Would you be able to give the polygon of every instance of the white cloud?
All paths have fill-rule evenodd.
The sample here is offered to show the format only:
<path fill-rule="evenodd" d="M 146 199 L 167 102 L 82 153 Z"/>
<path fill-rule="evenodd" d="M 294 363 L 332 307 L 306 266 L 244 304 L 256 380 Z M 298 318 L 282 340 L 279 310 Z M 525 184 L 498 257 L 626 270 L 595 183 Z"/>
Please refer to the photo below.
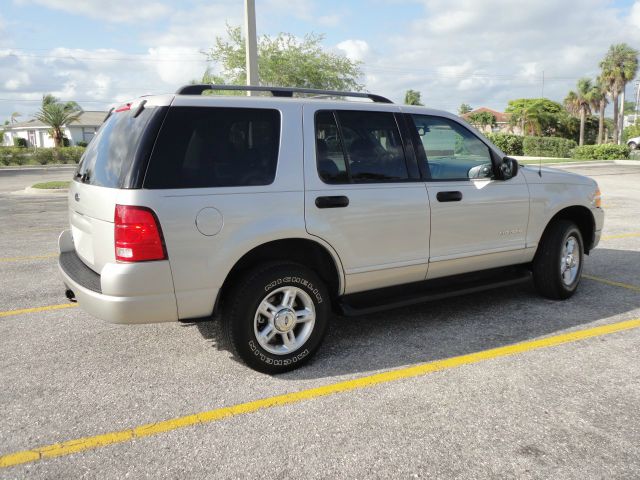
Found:
<path fill-rule="evenodd" d="M 76 15 L 81 15 L 96 19 L 103 19 L 112 22 L 118 22 L 129 23 L 144 20 L 154 20 L 169 15 L 171 9 L 166 5 L 162 4 L 155 0 L 136 0 L 134 3 L 129 0 L 110 0 L 107 2 L 100 0 L 84 0 L 72 2 L 68 0 L 16 0 L 16 4 L 23 5 L 34 4 Z"/>
<path fill-rule="evenodd" d="M 636 0 L 632 8 L 620 9 L 607 0 L 541 0 L 525 3 L 508 0 L 421 0 L 425 13 L 406 26 L 406 30 L 378 37 L 364 67 L 367 90 L 401 101 L 407 88 L 420 90 L 426 105 L 453 111 L 463 102 L 479 107 L 484 105 L 503 110 L 509 99 L 540 96 L 542 89 L 542 75 L 545 74 L 545 96 L 560 101 L 580 78 L 586 76 L 596 77 L 599 69 L 598 64 L 611 43 L 626 42 L 638 48 L 640 44 L 640 1 Z"/>
<path fill-rule="evenodd" d="M 370 53 L 370 48 L 367 42 L 363 40 L 353 39 L 349 39 L 338 43 L 336 47 L 344 53 L 346 57 L 353 61 L 361 61 L 365 60 Z"/>

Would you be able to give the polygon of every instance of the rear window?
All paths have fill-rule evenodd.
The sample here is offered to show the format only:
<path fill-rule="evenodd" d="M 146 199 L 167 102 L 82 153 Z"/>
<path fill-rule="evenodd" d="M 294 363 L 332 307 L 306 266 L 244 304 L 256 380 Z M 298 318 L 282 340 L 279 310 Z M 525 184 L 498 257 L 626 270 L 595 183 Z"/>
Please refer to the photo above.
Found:
<path fill-rule="evenodd" d="M 113 113 L 100 128 L 89 144 L 82 158 L 75 175 L 75 179 L 80 182 L 98 186 L 114 188 L 137 188 L 142 177 L 140 170 L 144 170 L 145 161 L 151 149 L 158 128 L 166 108 L 158 107 L 147 107 L 139 111 L 129 110 Z"/>
<path fill-rule="evenodd" d="M 271 184 L 275 177 L 280 139 L 280 112 L 271 109 L 218 108 L 210 107 L 170 107 L 152 153 L 144 183 L 144 188 L 157 189 L 220 187 L 262 185 Z"/>

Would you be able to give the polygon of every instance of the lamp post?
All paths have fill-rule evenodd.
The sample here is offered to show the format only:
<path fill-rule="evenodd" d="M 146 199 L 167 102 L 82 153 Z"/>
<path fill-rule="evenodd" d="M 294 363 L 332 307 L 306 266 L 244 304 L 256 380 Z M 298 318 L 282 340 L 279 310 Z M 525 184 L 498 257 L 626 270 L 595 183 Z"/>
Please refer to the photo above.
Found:
<path fill-rule="evenodd" d="M 246 52 L 246 62 L 247 84 L 249 86 L 254 86 L 259 84 L 258 75 L 257 48 L 256 25 L 255 4 L 255 0 L 245 0 L 245 32 L 246 38 L 245 42 Z M 248 91 L 246 94 L 250 96 L 252 92 Z"/>

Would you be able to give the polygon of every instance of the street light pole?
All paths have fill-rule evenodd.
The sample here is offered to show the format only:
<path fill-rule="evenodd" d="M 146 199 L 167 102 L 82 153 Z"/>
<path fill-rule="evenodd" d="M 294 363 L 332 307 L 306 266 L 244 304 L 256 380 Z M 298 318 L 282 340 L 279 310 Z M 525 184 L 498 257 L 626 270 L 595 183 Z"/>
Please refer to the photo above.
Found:
<path fill-rule="evenodd" d="M 257 46 L 256 25 L 255 4 L 255 0 L 245 0 L 245 31 L 246 39 L 245 43 L 246 49 L 246 62 L 247 84 L 249 86 L 255 86 L 259 84 L 258 77 Z M 250 96 L 252 92 L 248 91 L 246 94 Z"/>

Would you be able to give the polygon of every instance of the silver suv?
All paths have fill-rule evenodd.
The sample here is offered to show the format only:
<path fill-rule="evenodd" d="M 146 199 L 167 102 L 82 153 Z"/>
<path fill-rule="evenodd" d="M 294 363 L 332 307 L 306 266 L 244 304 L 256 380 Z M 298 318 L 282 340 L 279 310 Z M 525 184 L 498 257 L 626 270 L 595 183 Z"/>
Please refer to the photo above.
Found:
<path fill-rule="evenodd" d="M 143 323 L 208 318 L 219 311 L 230 348 L 252 368 L 271 374 L 290 370 L 309 360 L 319 347 L 334 313 L 354 315 L 510 284 L 532 278 L 541 295 L 564 300 L 576 292 L 585 256 L 598 244 L 604 220 L 597 183 L 588 178 L 555 170 L 521 167 L 460 118 L 443 111 L 399 105 L 373 94 L 262 87 L 251 88 L 271 92 L 272 96 L 202 96 L 205 91 L 239 88 L 190 84 L 172 95 L 142 97 L 112 111 L 85 152 L 68 193 L 70 228 L 61 234 L 59 264 L 69 298 L 96 317 L 115 323 Z M 369 101 L 340 101 L 337 97 L 366 97 Z"/>

